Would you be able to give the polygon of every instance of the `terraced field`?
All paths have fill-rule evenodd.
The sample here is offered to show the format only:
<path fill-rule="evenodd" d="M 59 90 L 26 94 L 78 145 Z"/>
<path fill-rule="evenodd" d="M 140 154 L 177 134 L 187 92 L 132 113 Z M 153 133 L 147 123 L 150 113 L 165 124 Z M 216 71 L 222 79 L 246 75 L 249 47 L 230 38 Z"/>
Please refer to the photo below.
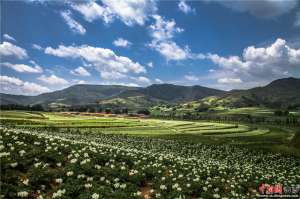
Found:
<path fill-rule="evenodd" d="M 157 137 L 167 139 L 186 141 L 195 143 L 222 144 L 231 144 L 238 145 L 243 144 L 252 145 L 256 147 L 288 146 L 290 141 L 293 137 L 295 131 L 284 128 L 273 128 L 262 126 L 258 126 L 230 123 L 224 123 L 197 121 L 180 121 L 170 120 L 148 119 L 133 117 L 124 117 L 113 115 L 97 114 L 93 115 L 69 113 L 48 113 L 13 111 L 2 111 L 0 119 L 1 123 L 15 126 L 19 128 L 42 129 L 48 128 L 60 130 L 66 130 L 72 132 L 79 131 L 87 133 L 94 132 L 92 133 L 138 136 Z"/>
<path fill-rule="evenodd" d="M 226 137 L 249 136 L 254 136 L 268 134 L 270 130 L 263 128 L 255 128 L 245 125 L 205 122 L 180 121 L 133 118 L 100 116 L 102 117 L 92 116 L 73 115 L 60 113 L 42 113 L 12 112 L 6 111 L 8 112 L 2 112 L 1 117 L 1 122 L 4 123 L 6 122 L 11 123 L 15 120 L 14 125 L 21 127 L 40 128 L 44 127 L 63 128 L 69 128 L 92 129 L 102 133 L 111 134 L 145 135 L 153 136 L 153 135 L 188 134 L 207 136 Z"/>

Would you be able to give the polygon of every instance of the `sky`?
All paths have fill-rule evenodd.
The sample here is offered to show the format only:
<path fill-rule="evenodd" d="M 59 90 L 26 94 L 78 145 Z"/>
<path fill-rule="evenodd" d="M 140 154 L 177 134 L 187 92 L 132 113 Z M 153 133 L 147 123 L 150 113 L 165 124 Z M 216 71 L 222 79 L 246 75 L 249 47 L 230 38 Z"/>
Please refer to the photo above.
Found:
<path fill-rule="evenodd" d="M 115 1 L 111 0 L 83 1 L 66 0 L 62 1 L 28 0 L 9 1 L 5 0 L 0 2 L 1 6 L 0 83 L 0 92 L 11 94 L 36 95 L 42 93 L 58 90 L 77 84 L 113 84 L 144 87 L 153 84 L 168 83 L 180 85 L 200 85 L 224 90 L 239 89 L 246 89 L 258 86 L 263 86 L 278 78 L 293 77 L 300 78 L 300 1 L 296 0 L 227 1 L 217 0 L 190 1 L 126 0 Z"/>

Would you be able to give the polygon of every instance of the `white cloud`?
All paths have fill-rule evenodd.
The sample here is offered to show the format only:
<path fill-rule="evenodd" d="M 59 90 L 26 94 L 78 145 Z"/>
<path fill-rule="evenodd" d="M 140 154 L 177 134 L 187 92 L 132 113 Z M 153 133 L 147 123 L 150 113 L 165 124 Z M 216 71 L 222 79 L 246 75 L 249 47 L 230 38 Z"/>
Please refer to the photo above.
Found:
<path fill-rule="evenodd" d="M 173 20 L 164 20 L 161 16 L 157 15 L 152 16 L 154 17 L 155 23 L 149 26 L 150 32 L 150 36 L 153 38 L 151 43 L 147 45 L 153 49 L 160 53 L 163 56 L 169 61 L 172 60 L 178 61 L 180 60 L 184 60 L 192 57 L 189 47 L 187 46 L 183 48 L 179 46 L 173 41 L 172 40 L 175 34 L 183 32 L 184 30 L 178 27 L 176 27 L 176 22 Z"/>
<path fill-rule="evenodd" d="M 19 79 L 14 77 L 4 76 L 0 76 L 0 83 L 3 84 L 12 84 L 17 86 L 21 86 L 23 83 L 23 81 Z"/>
<path fill-rule="evenodd" d="M 156 77 L 154 81 L 159 84 L 165 83 L 161 80 L 162 79 L 157 78 Z"/>
<path fill-rule="evenodd" d="M 32 66 L 27 65 L 23 64 L 13 64 L 6 62 L 4 63 L 0 63 L 1 66 L 3 67 L 7 67 L 12 69 L 18 72 L 23 73 L 42 73 L 43 71 L 43 69 L 39 66 L 38 65 Z"/>
<path fill-rule="evenodd" d="M 52 85 L 65 85 L 70 83 L 66 80 L 62 78 L 56 76 L 56 75 L 53 74 L 49 76 L 43 75 L 37 78 L 39 80 L 47 84 Z"/>
<path fill-rule="evenodd" d="M 15 94 L 20 94 L 33 95 L 51 91 L 46 87 L 42 86 L 32 82 L 29 82 L 21 80 L 15 77 L 4 76 L 0 76 L 0 92 L 4 93 Z"/>
<path fill-rule="evenodd" d="M 238 78 L 225 78 L 227 77 L 218 79 L 218 83 L 227 84 L 238 84 L 242 83 L 242 80 Z"/>
<path fill-rule="evenodd" d="M 16 42 L 16 39 L 13 37 L 7 34 L 4 34 L 3 37 L 4 39 Z"/>
<path fill-rule="evenodd" d="M 137 84 L 140 85 L 150 85 L 151 84 L 151 80 L 149 78 L 142 76 L 138 76 L 140 77 L 132 77 L 133 80 L 136 81 Z"/>
<path fill-rule="evenodd" d="M 77 84 L 87 84 L 87 82 L 83 80 L 79 80 L 78 82 L 77 80 Z"/>
<path fill-rule="evenodd" d="M 26 50 L 18 46 L 12 44 L 8 42 L 2 42 L 4 43 L 0 44 L 0 56 L 6 57 L 4 56 L 16 57 L 18 59 L 24 59 L 28 58 L 28 56 Z"/>
<path fill-rule="evenodd" d="M 198 81 L 199 79 L 197 76 L 193 75 L 186 75 L 183 77 L 187 80 L 192 81 Z"/>
<path fill-rule="evenodd" d="M 205 0 L 208 2 L 217 2 L 226 7 L 230 8 L 235 11 L 240 12 L 247 12 L 257 17 L 262 18 L 268 19 L 276 17 L 284 14 L 289 12 L 297 6 L 298 2 L 298 0 L 266 0 L 254 1 L 256 0 L 250 1 L 236 1 L 233 3 L 229 1 L 219 0 Z"/>
<path fill-rule="evenodd" d="M 115 80 L 122 79 L 128 77 L 124 74 L 116 71 L 101 71 L 100 74 L 101 78 L 105 80 Z"/>
<path fill-rule="evenodd" d="M 72 8 L 77 11 L 83 15 L 86 21 L 91 22 L 97 19 L 103 19 L 105 23 L 109 23 L 113 21 L 114 16 L 112 12 L 109 8 L 102 6 L 93 1 L 91 2 L 75 4 L 72 5 Z"/>
<path fill-rule="evenodd" d="M 113 13 L 127 25 L 132 25 L 136 24 L 140 25 L 144 25 L 145 22 L 149 15 L 152 15 L 157 9 L 155 0 L 126 0 L 120 1 L 102 0 L 103 4 L 109 8 Z"/>
<path fill-rule="evenodd" d="M 235 56 L 223 57 L 216 54 L 207 54 L 205 58 L 210 60 L 214 63 L 220 67 L 209 73 L 211 78 L 218 79 L 218 83 L 239 83 L 243 82 L 243 87 L 248 88 L 251 86 L 259 86 L 271 81 L 275 79 L 286 77 L 288 75 L 296 76 L 299 75 L 300 55 L 300 49 L 296 49 L 289 46 L 285 40 L 278 38 L 275 42 L 265 47 L 258 47 L 252 46 L 246 47 L 243 51 L 242 56 Z"/>
<path fill-rule="evenodd" d="M 38 50 L 43 50 L 43 49 L 40 45 L 36 44 L 32 44 L 32 48 Z"/>
<path fill-rule="evenodd" d="M 220 55 L 214 54 L 208 54 L 206 58 L 210 59 L 212 62 L 216 64 L 225 68 L 230 68 L 235 67 L 243 68 L 247 67 L 245 63 L 242 62 L 238 56 L 231 56 L 227 58 L 219 56 Z"/>
<path fill-rule="evenodd" d="M 44 86 L 42 86 L 38 84 L 31 82 L 24 82 L 23 87 L 22 85 L 22 90 L 24 90 L 24 93 L 20 93 L 23 94 L 38 94 L 52 91 L 50 89 Z"/>
<path fill-rule="evenodd" d="M 124 0 L 120 1 L 102 0 L 102 6 L 93 1 L 91 2 L 75 4 L 71 5 L 73 9 L 81 13 L 87 21 L 91 22 L 97 19 L 102 19 L 106 23 L 110 23 L 116 18 L 117 18 L 124 22 L 126 25 L 131 26 L 135 24 L 143 25 L 149 16 L 155 13 L 157 9 L 155 0 Z"/>
<path fill-rule="evenodd" d="M 86 29 L 79 23 L 73 19 L 71 15 L 72 15 L 70 11 L 68 10 L 69 11 L 65 11 L 61 12 L 61 15 L 64 20 L 69 27 L 72 31 L 72 32 L 83 35 L 86 33 Z"/>
<path fill-rule="evenodd" d="M 118 38 L 117 40 L 113 41 L 113 43 L 115 46 L 122 47 L 128 47 L 132 45 L 132 43 L 127 40 L 126 40 L 122 38 Z"/>
<path fill-rule="evenodd" d="M 179 10 L 180 10 L 186 14 L 193 12 L 195 12 L 195 10 L 191 8 L 192 7 L 188 5 L 185 0 L 180 0 L 180 3 L 179 1 L 178 6 Z"/>
<path fill-rule="evenodd" d="M 300 62 L 300 49 L 295 49 L 288 47 L 287 46 L 288 54 L 288 59 L 291 64 L 297 65 L 298 64 L 299 66 Z"/>
<path fill-rule="evenodd" d="M 147 65 L 148 67 L 153 68 L 154 67 L 153 62 L 148 62 Z"/>
<path fill-rule="evenodd" d="M 176 27 L 176 23 L 173 19 L 168 21 L 164 20 L 161 16 L 157 15 L 154 15 L 153 18 L 155 19 L 155 23 L 149 26 L 151 37 L 156 41 L 164 41 L 173 38 L 175 33 L 180 33 L 184 31 L 182 28 Z"/>
<path fill-rule="evenodd" d="M 188 47 L 184 48 L 184 49 L 180 47 L 174 42 L 173 41 L 157 42 L 153 41 L 153 42 L 149 44 L 149 48 L 150 47 L 158 52 L 168 60 L 176 60 L 174 61 L 184 60 L 188 58 L 190 58 L 190 51 Z"/>
<path fill-rule="evenodd" d="M 79 67 L 73 70 L 71 70 L 71 74 L 81 76 L 90 76 L 91 75 L 86 69 L 82 67 Z"/>
<path fill-rule="evenodd" d="M 101 77 L 103 81 L 102 80 L 101 84 L 119 85 L 132 86 L 145 86 L 150 85 L 152 81 L 148 78 L 144 76 L 127 76 L 123 74 L 115 72 L 101 72 Z"/>
<path fill-rule="evenodd" d="M 98 47 L 94 47 L 86 45 L 78 46 L 65 46 L 61 45 L 55 49 L 51 47 L 48 47 L 45 49 L 45 53 L 59 57 L 77 59 L 81 59 L 93 65 L 97 71 L 101 73 L 102 78 L 108 75 L 108 73 L 117 74 L 116 77 L 123 75 L 124 76 L 129 73 L 134 73 L 138 74 L 141 73 L 145 73 L 146 71 L 145 67 L 141 65 L 137 62 L 133 62 L 132 60 L 127 57 L 121 56 L 116 55 L 112 50 Z"/>
<path fill-rule="evenodd" d="M 139 87 L 141 86 L 135 83 L 130 82 L 132 83 L 130 83 L 126 82 L 128 83 L 124 82 L 116 82 L 114 83 L 113 81 L 112 83 L 108 83 L 108 84 L 113 85 L 121 85 L 131 87 Z"/>

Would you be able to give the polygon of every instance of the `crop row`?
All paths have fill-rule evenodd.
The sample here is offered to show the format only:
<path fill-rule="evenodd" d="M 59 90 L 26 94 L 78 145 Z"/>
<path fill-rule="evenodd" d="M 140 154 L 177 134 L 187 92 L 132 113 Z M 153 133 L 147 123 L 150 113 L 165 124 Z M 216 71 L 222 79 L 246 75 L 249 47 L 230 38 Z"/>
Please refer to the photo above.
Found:
<path fill-rule="evenodd" d="M 190 144 L 183 142 L 140 137 L 132 137 L 117 135 L 106 135 L 90 132 L 74 132 L 30 130 L 2 128 L 0 146 L 2 194 L 3 198 L 14 198 L 18 197 L 29 198 L 124 198 L 182 198 L 253 198 L 257 193 L 257 188 L 262 182 L 292 185 L 300 181 L 300 159 L 293 157 L 283 157 L 282 155 L 223 145 L 218 146 L 198 144 Z"/>

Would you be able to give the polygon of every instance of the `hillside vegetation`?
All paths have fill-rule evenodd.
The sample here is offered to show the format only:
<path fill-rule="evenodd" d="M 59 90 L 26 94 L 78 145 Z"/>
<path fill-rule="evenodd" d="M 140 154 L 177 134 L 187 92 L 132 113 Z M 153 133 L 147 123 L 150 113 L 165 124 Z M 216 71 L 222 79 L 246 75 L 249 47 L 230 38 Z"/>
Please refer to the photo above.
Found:
<path fill-rule="evenodd" d="M 25 96 L 4 94 L 0 94 L 0 101 L 1 105 L 13 104 L 28 105 L 41 104 L 44 108 L 53 109 L 67 109 L 74 106 L 87 106 L 96 108 L 101 107 L 102 109 L 109 108 L 123 108 L 132 109 L 147 108 L 163 104 L 178 105 L 183 105 L 187 103 L 198 103 L 198 107 L 202 109 L 211 108 L 209 109 L 251 107 L 262 107 L 288 109 L 295 109 L 300 106 L 300 79 L 292 78 L 287 78 L 274 81 L 263 87 L 259 87 L 246 90 L 235 90 L 227 92 L 200 86 L 183 86 L 168 84 L 155 84 L 145 88 L 139 87 L 134 87 L 107 85 L 77 85 L 58 91 L 43 94 L 36 96 Z"/>

